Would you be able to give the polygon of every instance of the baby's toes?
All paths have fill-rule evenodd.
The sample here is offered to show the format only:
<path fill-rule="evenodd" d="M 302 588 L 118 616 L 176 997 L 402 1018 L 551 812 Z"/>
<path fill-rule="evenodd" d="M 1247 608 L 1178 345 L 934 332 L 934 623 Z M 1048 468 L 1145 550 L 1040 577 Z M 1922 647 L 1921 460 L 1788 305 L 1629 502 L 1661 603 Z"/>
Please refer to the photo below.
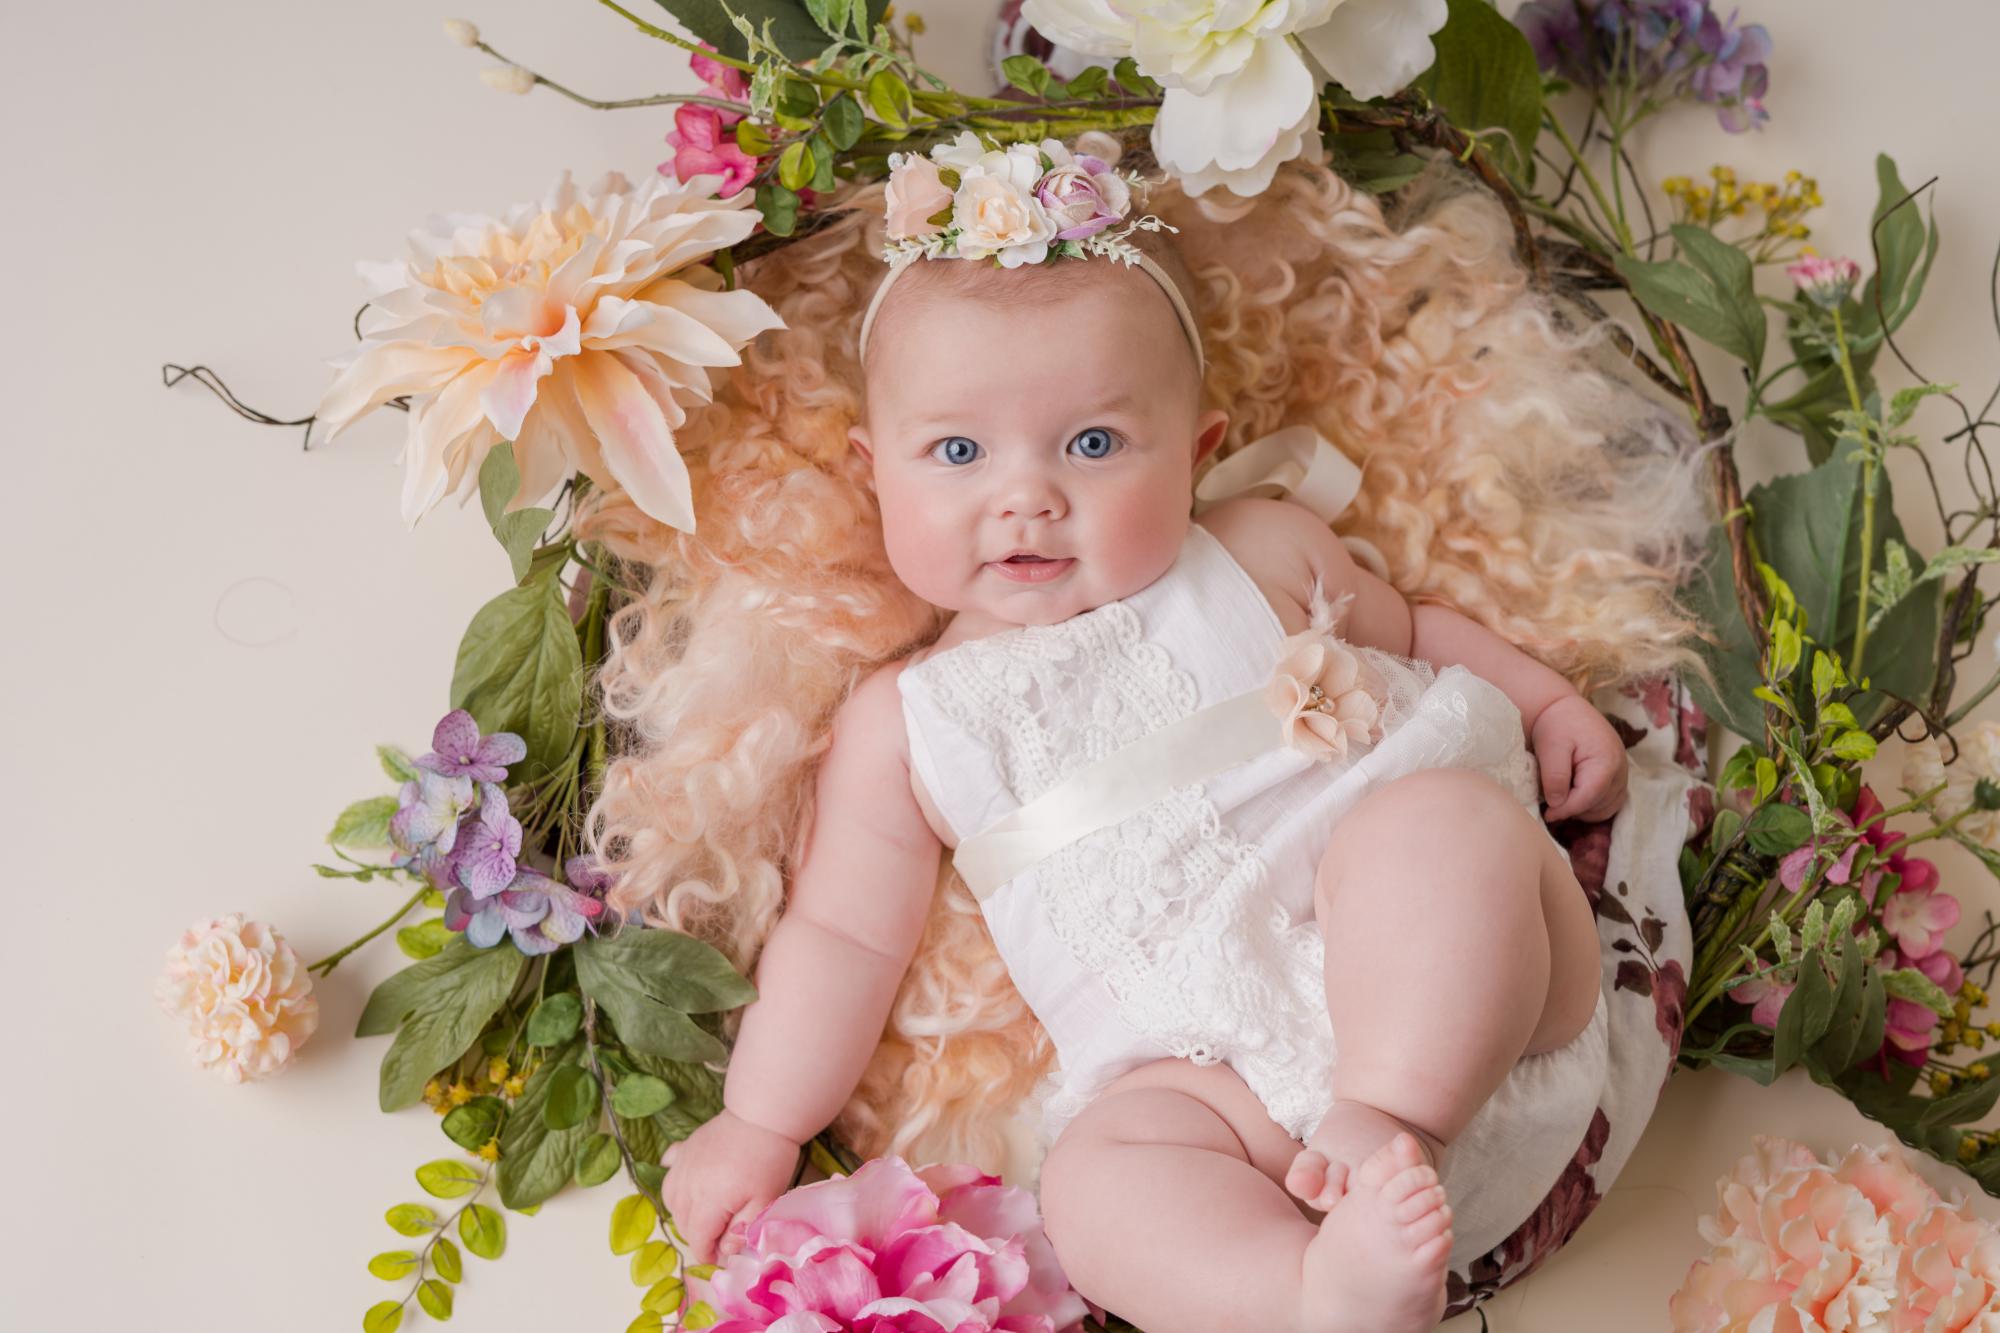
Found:
<path fill-rule="evenodd" d="M 1418 1166 L 1430 1169 L 1416 1140 L 1408 1131 L 1401 1131 L 1362 1160 L 1353 1177 L 1353 1183 L 1361 1187 L 1379 1192 L 1401 1173 Z M 1410 1191 L 1406 1189 L 1391 1197 L 1391 1202 L 1399 1200 Z"/>
<path fill-rule="evenodd" d="M 1446 1206 L 1446 1196 L 1442 1185 L 1432 1184 L 1415 1190 L 1392 1206 L 1392 1215 L 1398 1223 L 1410 1224 L 1437 1213 Z"/>

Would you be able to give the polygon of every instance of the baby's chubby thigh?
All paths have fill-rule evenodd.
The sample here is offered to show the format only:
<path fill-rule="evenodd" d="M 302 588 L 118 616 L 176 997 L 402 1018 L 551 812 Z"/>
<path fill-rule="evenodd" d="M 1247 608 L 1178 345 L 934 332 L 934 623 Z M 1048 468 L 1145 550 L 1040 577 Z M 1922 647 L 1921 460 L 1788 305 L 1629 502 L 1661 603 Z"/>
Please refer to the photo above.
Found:
<path fill-rule="evenodd" d="M 1096 1163 L 1110 1146 L 1150 1143 L 1204 1149 L 1247 1163 L 1283 1190 L 1283 1181 L 1301 1146 L 1275 1119 L 1238 1073 L 1226 1063 L 1198 1065 L 1186 1058 L 1163 1058 L 1147 1062 L 1114 1079 L 1068 1122 L 1045 1158 L 1039 1179 L 1045 1218 L 1050 1210 L 1052 1194 L 1060 1201 L 1073 1185 L 1088 1187 Z M 1298 1205 L 1302 1215 L 1318 1216 Z"/>

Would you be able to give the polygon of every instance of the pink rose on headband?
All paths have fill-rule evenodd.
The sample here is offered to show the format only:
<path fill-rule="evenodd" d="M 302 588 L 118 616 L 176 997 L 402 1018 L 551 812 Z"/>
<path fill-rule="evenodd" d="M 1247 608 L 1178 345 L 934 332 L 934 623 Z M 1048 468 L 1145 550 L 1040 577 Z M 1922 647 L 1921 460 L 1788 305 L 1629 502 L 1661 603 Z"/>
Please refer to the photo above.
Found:
<path fill-rule="evenodd" d="M 952 206 L 953 192 L 943 184 L 938 165 L 927 157 L 913 154 L 898 154 L 892 165 L 885 193 L 887 234 L 893 239 L 918 239 L 939 233 L 943 227 L 929 219 Z"/>
<path fill-rule="evenodd" d="M 1034 193 L 1057 228 L 1057 240 L 1078 240 L 1104 230 L 1122 219 L 1130 206 L 1129 185 L 1111 170 L 1109 162 L 1089 154 L 1073 156 L 1060 145 L 1050 141 L 1043 146 L 1056 165 L 1043 176 Z"/>

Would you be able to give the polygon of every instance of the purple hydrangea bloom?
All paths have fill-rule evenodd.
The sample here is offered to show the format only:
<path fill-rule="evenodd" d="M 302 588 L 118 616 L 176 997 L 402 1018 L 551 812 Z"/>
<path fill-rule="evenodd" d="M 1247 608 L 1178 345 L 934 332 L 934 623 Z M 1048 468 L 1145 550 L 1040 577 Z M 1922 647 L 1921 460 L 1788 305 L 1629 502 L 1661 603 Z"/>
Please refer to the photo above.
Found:
<path fill-rule="evenodd" d="M 1710 0 L 1529 0 L 1517 10 L 1512 21 L 1527 35 L 1541 69 L 1592 92 L 1614 84 L 1626 84 L 1643 97 L 1668 100 L 1685 98 L 1716 106 L 1721 125 L 1732 134 L 1760 126 L 1769 119 L 1762 101 L 1767 89 L 1772 40 L 1761 24 L 1737 26 L 1735 11 L 1726 22 L 1716 17 Z"/>
<path fill-rule="evenodd" d="M 504 790 L 493 782 L 482 782 L 482 802 L 476 818 L 467 818 L 449 858 L 455 881 L 478 899 L 486 899 L 507 889 L 514 882 L 523 836 L 522 826 L 512 815 Z"/>
<path fill-rule="evenodd" d="M 450 859 L 458 841 L 461 817 L 474 805 L 475 785 L 470 777 L 441 775 L 431 770 L 420 770 L 417 778 L 404 783 L 399 792 L 399 808 L 390 821 L 389 834 L 397 854 L 390 863 L 403 868 L 413 867 L 435 886 L 443 890 L 452 886 Z"/>
<path fill-rule="evenodd" d="M 603 903 L 530 869 L 522 868 L 512 884 L 494 896 L 478 900 L 462 887 L 448 895 L 444 918 L 447 928 L 464 932 L 469 943 L 480 948 L 492 947 L 506 934 L 523 954 L 541 955 L 580 938 L 603 910 Z"/>
<path fill-rule="evenodd" d="M 419 768 L 447 776 L 464 776 L 480 782 L 498 783 L 506 778 L 506 766 L 525 758 L 526 746 L 522 738 L 512 732 L 499 732 L 482 736 L 472 715 L 466 709 L 455 709 L 443 717 L 434 729 L 433 750 L 414 761 Z"/>

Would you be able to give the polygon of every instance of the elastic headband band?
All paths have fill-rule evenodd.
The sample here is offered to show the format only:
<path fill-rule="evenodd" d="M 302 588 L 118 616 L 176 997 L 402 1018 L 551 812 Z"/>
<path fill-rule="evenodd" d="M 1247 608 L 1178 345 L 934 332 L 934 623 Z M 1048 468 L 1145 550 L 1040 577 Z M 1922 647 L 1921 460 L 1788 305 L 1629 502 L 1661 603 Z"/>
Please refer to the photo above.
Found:
<path fill-rule="evenodd" d="M 1199 330 L 1189 305 L 1168 273 L 1152 258 L 1140 253 L 1133 262 L 1153 279 L 1170 301 L 1183 331 L 1196 357 L 1198 374 L 1205 375 L 1205 362 Z M 858 354 L 864 365 L 872 325 L 883 299 L 897 277 L 916 260 L 891 266 L 874 292 L 861 324 Z"/>

